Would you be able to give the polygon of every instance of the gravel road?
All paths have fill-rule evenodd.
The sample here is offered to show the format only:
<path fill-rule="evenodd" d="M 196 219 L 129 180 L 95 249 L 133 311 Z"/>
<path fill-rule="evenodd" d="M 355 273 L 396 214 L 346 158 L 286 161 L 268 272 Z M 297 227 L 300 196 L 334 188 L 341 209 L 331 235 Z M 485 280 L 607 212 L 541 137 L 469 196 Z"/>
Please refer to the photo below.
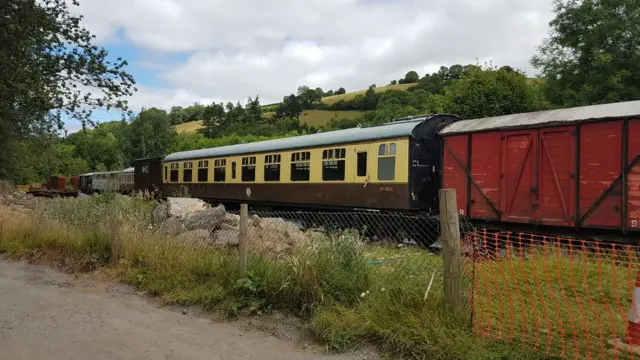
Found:
<path fill-rule="evenodd" d="M 306 359 L 334 359 L 354 360 L 369 356 L 355 355 L 327 356 L 316 351 L 302 349 L 292 341 L 277 338 L 264 332 L 246 330 L 228 323 L 218 323 L 204 317 L 158 307 L 126 286 L 76 278 L 50 268 L 3 260 L 0 256 L 0 359 L 46 360 L 53 359 L 137 359 L 197 359 L 216 360 L 255 359 L 267 360 Z"/>

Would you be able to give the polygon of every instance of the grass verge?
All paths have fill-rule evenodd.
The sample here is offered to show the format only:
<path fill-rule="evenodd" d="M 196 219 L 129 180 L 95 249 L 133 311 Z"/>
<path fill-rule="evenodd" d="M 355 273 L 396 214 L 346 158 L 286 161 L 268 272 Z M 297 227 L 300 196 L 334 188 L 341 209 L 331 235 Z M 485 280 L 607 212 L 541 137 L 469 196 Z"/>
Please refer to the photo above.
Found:
<path fill-rule="evenodd" d="M 196 305 L 224 311 L 230 316 L 245 314 L 259 315 L 276 309 L 303 317 L 310 330 L 334 352 L 342 352 L 354 349 L 366 342 L 374 342 L 385 354 L 414 359 L 541 359 L 529 348 L 481 339 L 473 336 L 469 327 L 469 313 L 451 314 L 444 310 L 441 275 L 441 258 L 419 249 L 363 245 L 354 233 L 345 232 L 339 236 L 326 236 L 310 245 L 293 249 L 291 253 L 275 258 L 252 252 L 250 257 L 248 275 L 242 279 L 238 274 L 236 252 L 232 249 L 216 249 L 188 244 L 150 229 L 152 203 L 134 198 L 108 195 L 74 199 L 54 199 L 32 212 L 19 212 L 0 206 L 0 251 L 10 258 L 27 258 L 46 263 L 64 263 L 70 270 L 83 271 L 104 268 L 114 272 L 120 280 L 158 297 L 167 304 Z M 431 291 L 425 293 L 430 278 L 435 279 Z"/>

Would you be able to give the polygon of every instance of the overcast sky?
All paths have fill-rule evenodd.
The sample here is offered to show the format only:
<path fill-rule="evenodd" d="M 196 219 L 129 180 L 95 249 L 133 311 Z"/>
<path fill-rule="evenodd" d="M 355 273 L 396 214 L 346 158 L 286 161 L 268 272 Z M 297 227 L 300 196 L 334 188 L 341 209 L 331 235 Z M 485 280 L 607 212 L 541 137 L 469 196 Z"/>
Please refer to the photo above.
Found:
<path fill-rule="evenodd" d="M 133 111 L 152 106 L 167 108 L 214 101 L 244 101 L 249 96 L 259 95 L 262 104 L 277 102 L 303 85 L 333 89 L 343 86 L 349 91 L 362 89 L 373 83 L 382 86 L 414 69 L 421 75 L 435 71 L 442 65 L 492 62 L 496 65 L 510 65 L 532 75 L 536 75 L 528 61 L 548 31 L 548 23 L 552 18 L 550 0 L 235 0 L 80 0 L 82 6 L 71 9 L 85 16 L 84 25 L 97 36 L 98 43 L 107 48 L 114 57 L 121 56 L 130 61 L 129 69 L 138 83 L 138 93 L 130 99 Z M 96 112 L 97 121 L 109 121 L 112 114 Z M 67 124 L 70 131 L 77 129 L 78 124 Z"/>

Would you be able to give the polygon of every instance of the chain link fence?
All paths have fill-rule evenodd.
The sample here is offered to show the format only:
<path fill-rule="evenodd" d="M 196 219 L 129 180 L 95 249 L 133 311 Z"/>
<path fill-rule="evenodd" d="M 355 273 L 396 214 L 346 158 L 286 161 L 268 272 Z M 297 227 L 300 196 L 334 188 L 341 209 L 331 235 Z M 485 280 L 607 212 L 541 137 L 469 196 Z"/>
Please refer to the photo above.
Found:
<path fill-rule="evenodd" d="M 330 287 L 344 280 L 336 277 L 336 272 L 351 272 L 347 278 L 362 284 L 354 287 L 357 291 L 357 296 L 366 297 L 375 292 L 402 292 L 407 301 L 422 302 L 432 300 L 436 302 L 442 301 L 443 269 L 442 245 L 440 239 L 440 218 L 432 215 L 353 211 L 346 212 L 271 210 L 248 209 L 245 224 L 240 210 L 218 206 L 195 211 L 187 210 L 188 216 L 174 211 L 168 218 L 160 217 L 162 221 L 155 228 L 160 233 L 173 235 L 172 239 L 182 246 L 197 247 L 204 249 L 240 249 L 240 265 L 244 256 L 247 260 L 246 271 L 251 272 L 264 261 L 277 262 L 285 266 L 300 267 L 301 262 L 312 263 L 314 276 L 325 278 L 326 286 Z M 460 230 L 465 233 L 473 229 L 469 223 L 463 223 Z M 464 290 L 467 294 L 471 286 L 467 277 Z M 246 243 L 246 253 L 242 255 L 243 249 L 242 242 Z M 469 247 L 463 247 L 463 251 L 469 251 Z"/>

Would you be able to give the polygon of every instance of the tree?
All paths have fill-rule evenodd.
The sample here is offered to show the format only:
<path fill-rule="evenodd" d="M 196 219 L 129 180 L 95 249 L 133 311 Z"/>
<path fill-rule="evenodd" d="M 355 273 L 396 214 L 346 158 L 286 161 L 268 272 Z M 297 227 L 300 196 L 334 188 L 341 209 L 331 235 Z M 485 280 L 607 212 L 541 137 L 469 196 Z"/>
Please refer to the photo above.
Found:
<path fill-rule="evenodd" d="M 135 83 L 133 77 L 124 70 L 127 64 L 122 58 L 111 61 L 106 50 L 93 44 L 93 35 L 80 25 L 80 17 L 71 15 L 66 0 L 16 0 L 0 2 L 0 43 L 2 47 L 0 54 L 0 148 L 0 178 L 10 171 L 5 160 L 11 158 L 7 153 L 16 150 L 12 143 L 30 134 L 51 133 L 63 128 L 63 116 L 80 121 L 84 124 L 90 121 L 91 109 L 104 107 L 127 110 L 127 102 L 121 98 L 133 94 Z M 79 4 L 74 0 L 73 5 Z"/>
<path fill-rule="evenodd" d="M 391 80 L 389 85 L 396 85 L 398 83 L 397 80 Z"/>
<path fill-rule="evenodd" d="M 420 79 L 420 78 L 419 74 L 415 71 L 409 71 L 405 76 L 404 78 L 404 82 L 402 83 L 417 83 Z"/>
<path fill-rule="evenodd" d="M 447 112 L 455 114 L 465 119 L 487 117 L 546 109 L 547 105 L 541 94 L 528 84 L 526 76 L 520 72 L 501 69 L 490 68 L 485 70 L 474 70 L 465 77 L 450 84 L 445 89 L 443 98 L 430 98 L 429 100 L 445 108 Z"/>
<path fill-rule="evenodd" d="M 183 110 L 184 118 L 183 122 L 186 122 L 199 121 L 203 119 L 203 114 L 205 110 L 205 106 L 201 104 L 196 102 L 195 104 L 188 107 Z"/>
<path fill-rule="evenodd" d="M 131 133 L 133 144 L 133 158 L 139 158 L 164 155 L 171 144 L 175 135 L 175 129 L 171 126 L 168 114 L 163 110 L 155 108 L 143 109 L 137 117 L 131 123 Z"/>
<path fill-rule="evenodd" d="M 98 164 L 102 164 L 105 170 L 117 170 L 122 169 L 125 164 L 129 166 L 132 155 L 124 151 L 131 151 L 134 147 L 133 140 L 128 133 L 128 123 L 119 121 L 112 121 L 98 124 L 91 130 L 86 129 L 68 136 L 67 141 L 74 146 L 74 155 L 86 161 L 89 168 L 95 170 L 99 168 Z M 128 144 L 122 143 L 124 139 L 128 140 Z"/>
<path fill-rule="evenodd" d="M 173 106 L 170 111 L 169 115 L 170 121 L 172 125 L 177 125 L 183 123 L 186 119 L 186 115 L 184 109 L 180 106 Z"/>
<path fill-rule="evenodd" d="M 336 89 L 335 95 L 339 95 L 347 93 L 346 92 L 346 91 L 344 87 L 340 87 L 337 91 Z"/>
<path fill-rule="evenodd" d="M 221 102 L 220 104 L 213 103 L 206 107 L 203 113 L 203 124 L 205 127 L 202 131 L 206 137 L 210 138 L 214 138 L 218 133 L 224 125 L 225 117 L 225 111 L 224 106 Z"/>
<path fill-rule="evenodd" d="M 246 118 L 246 123 L 253 124 L 257 124 L 262 122 L 263 116 L 258 95 L 256 95 L 255 100 L 250 97 L 248 99 L 247 104 L 245 108 Z"/>
<path fill-rule="evenodd" d="M 293 94 L 284 97 L 282 103 L 278 107 L 276 111 L 276 117 L 281 119 L 284 118 L 294 119 L 298 120 L 299 116 L 302 111 L 302 106 L 300 102 L 297 97 Z"/>
<path fill-rule="evenodd" d="M 374 110 L 376 107 L 378 103 L 379 96 L 376 92 L 376 84 L 371 84 L 365 94 L 363 98 L 362 97 L 362 102 L 360 108 L 362 110 Z"/>
<path fill-rule="evenodd" d="M 317 87 L 315 90 L 316 92 L 320 98 L 320 99 L 325 96 L 325 94 L 322 88 L 321 87 Z"/>
<path fill-rule="evenodd" d="M 306 90 L 301 93 L 299 92 L 297 99 L 298 99 L 303 109 L 307 109 L 311 108 L 315 104 L 320 103 L 322 99 L 322 95 L 316 90 L 311 89 L 307 88 Z"/>
<path fill-rule="evenodd" d="M 411 87 L 412 90 L 422 89 L 430 93 L 437 94 L 441 94 L 444 92 L 444 88 L 451 82 L 440 77 L 437 73 L 430 74 L 432 75 L 427 74 L 422 78 L 420 80 L 417 84 Z"/>
<path fill-rule="evenodd" d="M 551 33 L 538 49 L 537 54 L 532 57 L 531 63 L 540 70 L 545 82 L 545 92 L 550 101 L 556 106 L 574 106 L 640 99 L 640 3 L 632 0 L 609 0 L 605 1 L 587 0 L 555 0 L 554 5 L 555 18 L 550 22 Z"/>
<path fill-rule="evenodd" d="M 297 90 L 297 95 L 300 96 L 306 93 L 306 92 L 311 89 L 308 86 L 304 85 L 303 86 L 299 86 Z"/>

